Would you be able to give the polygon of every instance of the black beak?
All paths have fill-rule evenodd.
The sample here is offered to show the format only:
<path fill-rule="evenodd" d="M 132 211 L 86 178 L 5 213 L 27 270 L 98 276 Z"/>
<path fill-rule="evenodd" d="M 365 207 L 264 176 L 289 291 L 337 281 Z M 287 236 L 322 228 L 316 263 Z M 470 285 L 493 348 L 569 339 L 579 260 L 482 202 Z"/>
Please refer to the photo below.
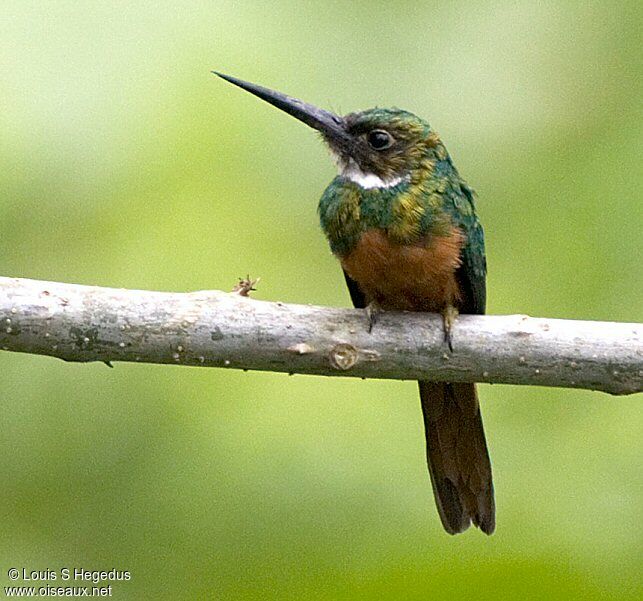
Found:
<path fill-rule="evenodd" d="M 211 72 L 233 84 L 247 91 L 278 108 L 322 133 L 329 142 L 340 149 L 350 152 L 353 146 L 353 140 L 346 130 L 344 118 L 279 92 L 214 71 Z"/>

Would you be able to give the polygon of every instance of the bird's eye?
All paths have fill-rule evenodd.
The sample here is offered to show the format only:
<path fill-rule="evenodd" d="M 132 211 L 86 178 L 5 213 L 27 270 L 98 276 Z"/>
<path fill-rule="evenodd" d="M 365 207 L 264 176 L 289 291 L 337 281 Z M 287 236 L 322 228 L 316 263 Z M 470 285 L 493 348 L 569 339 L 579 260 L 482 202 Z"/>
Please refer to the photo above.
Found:
<path fill-rule="evenodd" d="M 374 130 L 368 133 L 367 139 L 368 143 L 373 149 L 378 150 L 383 150 L 389 148 L 393 143 L 393 137 L 387 132 L 383 130 Z"/>

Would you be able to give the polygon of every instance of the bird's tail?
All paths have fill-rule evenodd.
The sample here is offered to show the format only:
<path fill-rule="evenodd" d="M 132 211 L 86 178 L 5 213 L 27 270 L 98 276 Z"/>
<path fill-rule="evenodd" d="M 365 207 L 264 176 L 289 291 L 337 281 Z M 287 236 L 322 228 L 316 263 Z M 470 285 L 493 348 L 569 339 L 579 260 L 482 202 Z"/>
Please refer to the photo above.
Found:
<path fill-rule="evenodd" d="M 419 385 L 425 428 L 427 447 L 427 460 L 437 507 L 444 529 L 451 534 L 460 533 L 468 528 L 471 522 L 487 534 L 491 534 L 495 527 L 495 507 L 491 468 L 476 391 L 475 384 L 461 383 L 448 383 L 420 381 Z"/>

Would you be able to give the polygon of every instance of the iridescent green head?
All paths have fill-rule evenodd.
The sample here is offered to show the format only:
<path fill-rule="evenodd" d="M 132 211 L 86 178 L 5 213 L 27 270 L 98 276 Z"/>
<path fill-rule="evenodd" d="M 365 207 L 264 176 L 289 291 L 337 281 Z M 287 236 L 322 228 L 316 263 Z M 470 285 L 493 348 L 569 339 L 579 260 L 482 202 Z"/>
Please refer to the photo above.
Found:
<path fill-rule="evenodd" d="M 428 123 L 410 112 L 399 109 L 387 109 L 375 108 L 342 117 L 281 93 L 229 76 L 214 72 L 219 76 L 270 103 L 319 131 L 328 145 L 337 163 L 341 174 L 366 188 L 389 187 L 411 177 L 415 170 L 421 168 L 422 162 L 432 150 L 439 145 L 439 138 L 432 131 Z"/>
<path fill-rule="evenodd" d="M 437 140 L 428 123 L 410 112 L 395 108 L 391 109 L 375 108 L 346 115 L 343 119 L 345 129 L 353 140 L 358 151 L 346 152 L 334 145 L 332 138 L 326 138 L 329 146 L 335 155 L 341 172 L 357 180 L 361 179 L 368 184 L 369 174 L 374 183 L 377 179 L 387 182 L 403 179 L 419 167 L 429 148 L 435 146 Z"/>

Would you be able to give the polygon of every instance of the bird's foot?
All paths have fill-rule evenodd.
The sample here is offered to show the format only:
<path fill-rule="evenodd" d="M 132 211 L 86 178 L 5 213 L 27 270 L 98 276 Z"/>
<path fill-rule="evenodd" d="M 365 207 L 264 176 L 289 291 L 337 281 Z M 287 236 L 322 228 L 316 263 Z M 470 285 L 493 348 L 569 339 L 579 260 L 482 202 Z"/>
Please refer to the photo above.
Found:
<path fill-rule="evenodd" d="M 380 306 L 376 301 L 371 301 L 365 308 L 365 312 L 367 317 L 368 323 L 368 332 L 371 333 L 375 324 L 377 321 L 380 313 L 383 311 Z"/>
<path fill-rule="evenodd" d="M 451 305 L 447 305 L 442 312 L 443 323 L 444 331 L 444 340 L 448 345 L 450 351 L 453 352 L 452 335 L 453 327 L 458 316 L 459 312 L 455 307 Z"/>

